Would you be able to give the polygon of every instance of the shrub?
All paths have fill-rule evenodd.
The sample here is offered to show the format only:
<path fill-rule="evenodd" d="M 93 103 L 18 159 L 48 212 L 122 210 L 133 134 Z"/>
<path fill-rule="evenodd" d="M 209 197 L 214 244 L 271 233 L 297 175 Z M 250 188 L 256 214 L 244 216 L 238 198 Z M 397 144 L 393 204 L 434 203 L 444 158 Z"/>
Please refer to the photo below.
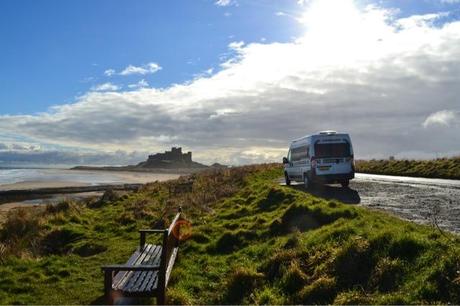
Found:
<path fill-rule="evenodd" d="M 98 254 L 107 250 L 106 246 L 96 242 L 88 242 L 73 249 L 73 253 L 77 254 L 82 257 L 87 257 L 92 256 Z"/>
<path fill-rule="evenodd" d="M 226 284 L 226 293 L 224 297 L 224 302 L 229 303 L 237 304 L 241 304 L 244 298 L 251 292 L 259 285 L 260 285 L 264 277 L 263 273 L 259 273 L 252 269 L 243 267 L 238 267 L 232 271 L 230 275 Z"/>
<path fill-rule="evenodd" d="M 186 291 L 174 288 L 168 287 L 167 289 L 167 293 L 166 295 L 167 299 L 166 303 L 169 305 L 190 305 L 194 304 L 192 299 Z"/>
<path fill-rule="evenodd" d="M 388 250 L 390 258 L 399 258 L 409 260 L 414 259 L 419 253 L 425 249 L 425 245 L 412 237 L 408 236 L 399 237 L 391 242 Z"/>
<path fill-rule="evenodd" d="M 366 286 L 374 265 L 373 259 L 371 255 L 371 249 L 368 241 L 361 237 L 357 237 L 352 239 L 344 245 L 337 255 L 335 261 L 335 271 L 338 278 L 337 281 L 340 286 L 346 288 L 351 288 L 356 285 Z"/>
<path fill-rule="evenodd" d="M 277 278 L 281 277 L 281 273 L 283 268 L 287 267 L 291 261 L 298 257 L 298 254 L 294 250 L 290 249 L 291 250 L 282 250 L 276 253 L 268 260 L 262 264 L 261 269 L 267 276 L 268 280 L 272 281 Z"/>
<path fill-rule="evenodd" d="M 290 202 L 292 201 L 294 197 L 293 195 L 289 193 L 284 193 L 286 192 L 282 189 L 278 187 L 272 187 L 264 198 L 259 201 L 258 206 L 261 210 L 263 210 L 268 211 L 278 207 L 280 205 L 284 202 Z"/>
<path fill-rule="evenodd" d="M 372 299 L 369 297 L 365 295 L 365 293 L 358 291 L 355 290 L 351 291 L 346 291 L 339 293 L 336 297 L 333 302 L 333 304 L 338 305 L 368 305 L 373 304 Z M 385 304 L 390 304 L 388 303 L 382 303 Z M 403 304 L 407 304 L 405 303 L 400 303 Z"/>
<path fill-rule="evenodd" d="M 56 214 L 56 213 L 68 211 L 71 207 L 71 204 L 74 204 L 69 201 L 65 200 L 66 201 L 62 201 L 56 204 L 47 204 L 46 206 L 45 213 L 50 214 Z"/>
<path fill-rule="evenodd" d="M 258 236 L 254 231 L 240 230 L 235 232 L 225 232 L 217 241 L 213 246 L 213 250 L 218 253 L 229 253 L 235 251 L 244 246 L 248 244 L 249 240 L 252 240 Z"/>
<path fill-rule="evenodd" d="M 300 244 L 300 233 L 299 231 L 295 231 L 288 239 L 286 243 L 284 244 L 284 248 L 289 249 L 298 247 Z"/>
<path fill-rule="evenodd" d="M 90 208 L 98 208 L 103 206 L 111 202 L 113 202 L 118 201 L 121 197 L 121 193 L 113 190 L 109 189 L 104 192 L 104 193 L 100 198 L 100 199 L 96 201 L 92 200 L 87 202 L 87 206 Z"/>
<path fill-rule="evenodd" d="M 73 228 L 61 228 L 63 229 L 54 230 L 49 233 L 45 236 L 41 242 L 42 249 L 45 254 L 63 254 L 69 251 L 71 247 L 71 244 L 85 237 L 84 233 Z"/>
<path fill-rule="evenodd" d="M 9 212 L 1 230 L 0 235 L 2 241 L 15 240 L 32 237 L 37 235 L 41 228 L 41 219 L 39 215 L 34 211 L 30 209 L 24 208 L 17 208 L 19 209 L 14 209 Z"/>
<path fill-rule="evenodd" d="M 287 303 L 281 294 L 281 293 L 274 289 L 270 287 L 263 287 L 265 288 L 259 290 L 255 290 L 253 297 L 253 302 L 257 305 L 282 305 Z"/>
<path fill-rule="evenodd" d="M 301 289 L 304 285 L 307 279 L 307 277 L 301 269 L 298 260 L 293 260 L 284 274 L 281 280 L 281 286 L 286 293 L 293 294 Z"/>
<path fill-rule="evenodd" d="M 136 221 L 132 213 L 130 212 L 124 211 L 116 220 L 119 224 L 126 225 L 132 224 L 136 222 Z"/>
<path fill-rule="evenodd" d="M 392 259 L 385 257 L 378 261 L 376 265 L 370 280 L 371 286 L 375 287 L 381 292 L 387 292 L 395 288 L 403 272 L 403 267 L 400 259 Z"/>
<path fill-rule="evenodd" d="M 298 231 L 302 232 L 307 230 L 316 228 L 320 226 L 319 222 L 313 217 L 311 212 L 308 207 L 303 206 L 299 206 L 296 204 L 292 204 L 284 213 L 280 220 L 276 220 L 271 224 L 270 229 L 273 234 L 284 234 L 289 233 L 294 231 Z"/>
<path fill-rule="evenodd" d="M 300 292 L 298 296 L 301 303 L 306 304 L 330 304 L 334 299 L 336 295 L 337 290 L 336 289 L 336 282 L 334 278 L 326 277 L 321 277 L 313 282 L 313 283 L 303 288 Z"/>

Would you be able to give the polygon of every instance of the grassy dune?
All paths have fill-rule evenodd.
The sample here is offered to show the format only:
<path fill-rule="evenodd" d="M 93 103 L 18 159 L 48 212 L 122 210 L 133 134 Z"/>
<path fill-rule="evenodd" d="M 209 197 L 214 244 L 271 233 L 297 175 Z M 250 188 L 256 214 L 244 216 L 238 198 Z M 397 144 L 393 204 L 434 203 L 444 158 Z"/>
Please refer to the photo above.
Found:
<path fill-rule="evenodd" d="M 195 175 L 194 191 L 172 198 L 168 198 L 167 185 L 177 182 L 149 184 L 141 191 L 123 195 L 109 194 L 102 200 L 93 200 L 86 203 L 63 203 L 42 211 L 19 210 L 11 214 L 0 235 L 0 304 L 24 303 L 43 304 L 77 304 L 102 303 L 102 274 L 99 268 L 104 263 L 124 263 L 138 243 L 137 228 L 164 226 L 175 212 L 175 207 L 181 204 L 188 218 L 193 224 L 193 236 L 181 246 L 179 261 L 174 268 L 168 292 L 169 304 L 234 304 L 241 303 L 264 304 L 313 304 L 318 303 L 357 304 L 460 303 L 460 249 L 458 236 L 443 234 L 429 227 L 412 224 L 387 215 L 331 200 L 323 200 L 294 187 L 279 186 L 275 179 L 281 176 L 281 169 L 274 164 L 213 171 Z"/>
<path fill-rule="evenodd" d="M 456 157 L 452 158 L 444 158 L 432 160 L 362 160 L 356 161 L 356 168 L 357 172 L 377 174 L 405 176 L 418 177 L 434 178 L 455 179 L 460 179 L 460 157 Z"/>

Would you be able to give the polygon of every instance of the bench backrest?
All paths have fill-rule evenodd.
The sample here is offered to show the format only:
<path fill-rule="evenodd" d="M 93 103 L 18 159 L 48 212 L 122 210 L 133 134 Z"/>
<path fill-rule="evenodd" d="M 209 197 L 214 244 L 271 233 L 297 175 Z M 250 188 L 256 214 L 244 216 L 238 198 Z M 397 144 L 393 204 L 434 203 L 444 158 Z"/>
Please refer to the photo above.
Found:
<path fill-rule="evenodd" d="M 171 257 L 174 248 L 178 247 L 179 243 L 180 226 L 179 222 L 182 216 L 180 211 L 175 217 L 171 223 L 168 229 L 164 229 L 162 250 L 160 266 L 159 282 L 158 287 L 160 290 L 166 288 L 168 282 L 167 275 L 167 271 Z"/>

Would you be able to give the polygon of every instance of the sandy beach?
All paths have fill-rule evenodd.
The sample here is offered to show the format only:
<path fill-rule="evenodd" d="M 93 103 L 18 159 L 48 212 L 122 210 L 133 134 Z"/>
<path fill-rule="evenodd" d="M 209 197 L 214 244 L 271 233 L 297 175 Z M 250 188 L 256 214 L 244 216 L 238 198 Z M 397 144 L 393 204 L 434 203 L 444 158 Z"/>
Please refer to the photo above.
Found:
<path fill-rule="evenodd" d="M 0 191 L 11 190 L 27 190 L 43 188 L 78 187 L 105 184 L 144 184 L 149 182 L 170 180 L 178 178 L 180 174 L 152 173 L 145 173 L 121 171 L 120 172 L 110 171 L 97 171 L 75 170 L 61 170 L 63 177 L 58 180 L 44 176 L 43 180 L 36 180 L 24 181 L 6 184 L 0 184 Z M 67 174 L 69 175 L 69 179 L 65 179 Z M 75 173 L 80 174 L 75 177 Z M 94 175 L 94 179 L 90 178 Z"/>
<path fill-rule="evenodd" d="M 164 181 L 178 178 L 180 174 L 152 173 L 145 173 L 121 171 L 120 172 L 110 171 L 62 170 L 62 178 L 58 180 L 54 179 L 54 176 L 46 176 L 46 171 L 43 180 L 36 180 L 24 181 L 6 184 L 0 184 L 0 191 L 10 191 L 14 190 L 19 191 L 27 191 L 44 189 L 61 188 L 82 187 L 103 185 L 138 184 L 144 184 L 156 181 Z M 0 204 L 0 224 L 10 210 L 20 207 L 36 207 L 41 205 L 45 205 L 49 203 L 54 203 L 67 198 L 71 198 L 77 200 L 93 196 L 100 196 L 104 191 L 86 192 L 67 194 L 60 193 L 57 190 L 56 194 L 51 194 L 45 197 L 29 197 L 24 200 L 11 200 L 11 202 Z M 66 174 L 69 174 L 69 180 L 66 180 Z M 74 173 L 80 174 L 76 177 Z M 92 178 L 94 175 L 94 181 Z"/>

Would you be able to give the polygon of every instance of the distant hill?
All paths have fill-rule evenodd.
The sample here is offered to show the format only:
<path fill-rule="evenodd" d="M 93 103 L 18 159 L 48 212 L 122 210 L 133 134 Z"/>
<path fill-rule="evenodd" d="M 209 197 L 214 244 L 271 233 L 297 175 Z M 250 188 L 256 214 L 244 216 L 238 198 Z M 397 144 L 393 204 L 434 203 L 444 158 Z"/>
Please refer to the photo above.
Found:
<path fill-rule="evenodd" d="M 173 147 L 170 151 L 166 151 L 163 153 L 158 153 L 151 155 L 149 155 L 147 160 L 139 163 L 136 165 L 123 166 L 119 167 L 109 166 L 104 167 L 84 166 L 78 166 L 71 169 L 73 170 L 93 170 L 116 171 L 130 171 L 145 172 L 168 173 L 178 173 L 182 174 L 193 173 L 209 168 L 209 166 L 196 162 L 192 161 L 192 152 L 182 153 L 182 147 Z M 213 168 L 226 168 L 226 166 L 216 163 L 210 167 Z"/>

